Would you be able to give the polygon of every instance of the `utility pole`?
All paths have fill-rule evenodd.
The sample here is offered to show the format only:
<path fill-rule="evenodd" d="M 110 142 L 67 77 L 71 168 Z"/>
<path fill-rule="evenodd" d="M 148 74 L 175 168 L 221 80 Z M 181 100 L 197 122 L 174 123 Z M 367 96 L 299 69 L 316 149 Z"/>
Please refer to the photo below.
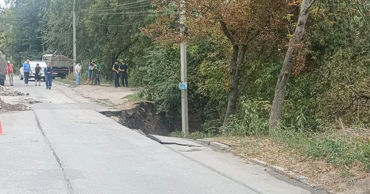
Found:
<path fill-rule="evenodd" d="M 73 16 L 73 68 L 76 64 L 77 56 L 77 52 L 76 50 L 77 48 L 76 43 L 77 45 L 76 34 L 76 15 L 75 10 L 76 4 L 76 0 L 73 0 L 73 14 L 72 12 Z"/>
<path fill-rule="evenodd" d="M 183 41 L 180 45 L 181 53 L 181 81 L 180 85 L 181 95 L 182 118 L 182 130 L 184 137 L 187 137 L 189 133 L 188 120 L 188 106 L 187 87 L 188 89 L 187 82 L 187 53 L 186 49 L 187 49 L 186 41 L 184 39 Z M 185 0 L 181 0 L 180 4 L 181 14 L 180 18 L 180 22 L 181 28 L 180 26 L 181 35 L 185 37 L 185 19 L 186 21 L 185 12 Z"/>
<path fill-rule="evenodd" d="M 13 54 L 14 46 L 13 48 L 14 42 L 13 30 L 13 26 L 11 23 L 10 28 L 10 34 L 12 34 L 11 39 L 11 53 L 10 60 L 13 61 Z"/>

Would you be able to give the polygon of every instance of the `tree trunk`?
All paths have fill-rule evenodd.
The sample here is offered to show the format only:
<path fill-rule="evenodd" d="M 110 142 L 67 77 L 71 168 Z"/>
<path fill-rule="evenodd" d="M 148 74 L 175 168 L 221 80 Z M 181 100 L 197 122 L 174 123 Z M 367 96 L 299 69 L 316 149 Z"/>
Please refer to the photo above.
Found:
<path fill-rule="evenodd" d="M 231 83 L 229 95 L 228 99 L 228 103 L 226 112 L 223 125 L 225 127 L 229 124 L 230 120 L 230 117 L 236 112 L 236 108 L 238 96 L 239 72 L 239 68 L 244 61 L 245 56 L 247 48 L 246 45 L 239 46 L 235 45 L 233 47 L 233 52 L 232 57 L 230 62 L 231 78 Z"/>
<path fill-rule="evenodd" d="M 305 31 L 305 27 L 308 17 L 309 9 L 312 4 L 314 0 L 303 0 L 301 4 L 299 17 L 298 20 L 294 35 L 294 37 L 290 40 L 288 49 L 286 53 L 282 68 L 280 73 L 278 79 L 275 89 L 275 94 L 272 105 L 270 114 L 269 125 L 269 130 L 270 134 L 274 132 L 276 128 L 280 123 L 281 118 L 283 109 L 284 101 L 286 94 L 286 86 L 292 71 L 293 67 L 293 63 L 294 57 L 297 52 L 297 48 L 300 43 Z"/>

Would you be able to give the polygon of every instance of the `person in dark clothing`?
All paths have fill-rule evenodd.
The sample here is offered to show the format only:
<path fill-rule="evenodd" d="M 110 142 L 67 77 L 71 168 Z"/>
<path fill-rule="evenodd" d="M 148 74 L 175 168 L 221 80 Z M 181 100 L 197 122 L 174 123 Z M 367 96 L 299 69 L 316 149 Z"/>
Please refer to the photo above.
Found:
<path fill-rule="evenodd" d="M 120 66 L 119 67 L 120 76 L 122 81 L 122 86 L 125 87 L 125 86 L 128 87 L 128 66 L 124 63 L 126 62 L 122 62 Z"/>
<path fill-rule="evenodd" d="M 115 87 L 119 87 L 120 86 L 119 83 L 119 67 L 118 62 L 115 62 L 112 68 L 114 75 L 114 83 Z"/>
<path fill-rule="evenodd" d="M 46 68 L 44 69 L 45 77 L 46 89 L 51 90 L 52 82 L 52 75 L 53 69 L 51 65 L 51 63 L 48 63 Z"/>
<path fill-rule="evenodd" d="M 35 86 L 37 86 L 37 82 L 40 87 L 41 73 L 41 68 L 39 64 L 36 64 L 35 71 L 35 76 L 34 74 L 35 78 Z"/>

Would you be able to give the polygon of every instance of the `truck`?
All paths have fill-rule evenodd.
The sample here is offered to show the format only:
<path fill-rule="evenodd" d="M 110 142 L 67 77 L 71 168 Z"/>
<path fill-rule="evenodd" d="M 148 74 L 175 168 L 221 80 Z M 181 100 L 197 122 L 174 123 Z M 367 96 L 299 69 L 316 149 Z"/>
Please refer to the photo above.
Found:
<path fill-rule="evenodd" d="M 53 68 L 53 78 L 56 77 L 65 78 L 69 73 L 73 72 L 73 60 L 65 56 L 61 55 L 50 54 L 46 54 L 42 56 L 42 60 L 46 62 L 47 63 L 51 63 L 51 65 Z"/>
<path fill-rule="evenodd" d="M 5 57 L 5 56 L 0 50 L 0 85 L 3 86 L 4 86 L 5 81 L 6 77 L 7 63 Z"/>

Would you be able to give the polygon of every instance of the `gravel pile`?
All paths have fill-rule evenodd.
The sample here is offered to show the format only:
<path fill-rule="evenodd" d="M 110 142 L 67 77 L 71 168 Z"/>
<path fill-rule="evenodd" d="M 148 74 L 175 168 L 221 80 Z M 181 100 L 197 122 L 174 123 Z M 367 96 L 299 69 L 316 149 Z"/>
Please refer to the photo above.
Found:
<path fill-rule="evenodd" d="M 30 107 L 27 106 L 22 104 L 14 104 L 16 105 L 9 104 L 5 102 L 1 99 L 0 100 L 0 112 L 17 111 L 25 111 L 30 110 Z"/>
<path fill-rule="evenodd" d="M 30 107 L 27 106 L 23 104 L 11 104 L 4 102 L 1 98 L 1 96 L 23 96 L 27 95 L 21 92 L 20 92 L 8 87 L 0 86 L 0 112 L 17 111 L 23 111 L 30 110 Z"/>
<path fill-rule="evenodd" d="M 12 89 L 8 87 L 0 86 L 0 96 L 22 96 L 27 95 L 23 93 Z"/>

